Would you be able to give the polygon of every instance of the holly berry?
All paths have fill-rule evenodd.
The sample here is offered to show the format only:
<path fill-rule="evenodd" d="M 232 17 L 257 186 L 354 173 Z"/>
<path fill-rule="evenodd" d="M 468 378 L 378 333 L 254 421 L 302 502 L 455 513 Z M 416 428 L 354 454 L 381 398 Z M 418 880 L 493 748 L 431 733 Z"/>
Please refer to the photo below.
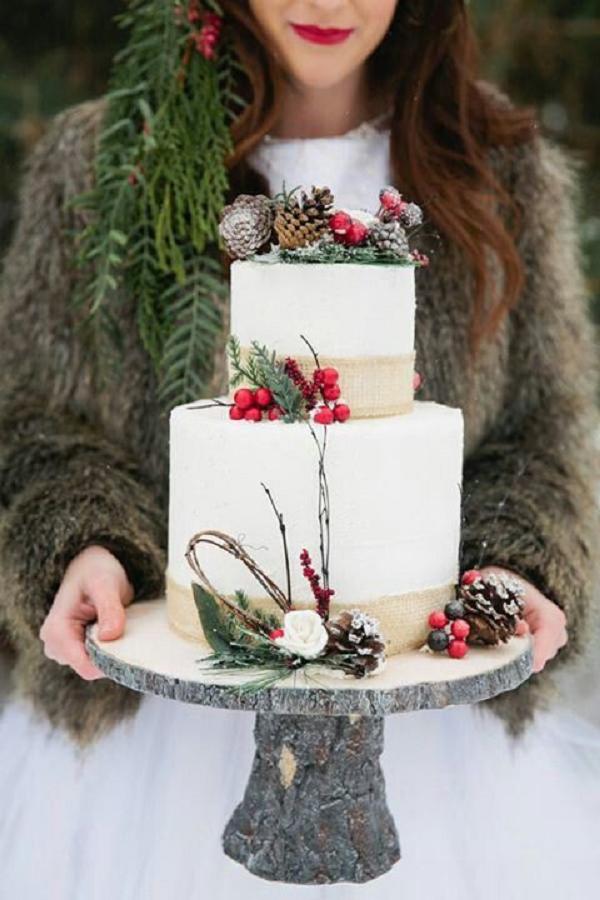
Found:
<path fill-rule="evenodd" d="M 327 387 L 337 384 L 339 378 L 339 374 L 338 370 L 333 367 L 326 367 L 322 369 L 316 371 L 320 371 L 321 375 L 320 377 L 324 386 Z"/>
<path fill-rule="evenodd" d="M 468 646 L 463 640 L 455 639 L 451 641 L 448 647 L 448 655 L 452 657 L 458 659 L 463 658 L 466 654 L 468 650 Z"/>
<path fill-rule="evenodd" d="M 262 408 L 266 408 L 270 406 L 273 402 L 273 396 L 271 392 L 268 388 L 264 387 L 259 387 L 255 393 L 255 401 L 258 406 Z"/>
<path fill-rule="evenodd" d="M 351 412 L 350 407 L 346 404 L 340 403 L 336 403 L 333 409 L 334 418 L 336 422 L 342 423 L 348 420 L 350 416 Z"/>
<path fill-rule="evenodd" d="M 428 622 L 429 626 L 433 629 L 443 629 L 448 622 L 448 620 L 444 612 L 438 610 L 431 613 L 428 618 Z"/>
<path fill-rule="evenodd" d="M 430 649 L 439 652 L 446 650 L 449 645 L 449 637 L 443 629 L 437 629 L 431 631 L 428 636 L 427 643 Z"/>
<path fill-rule="evenodd" d="M 470 632 L 470 625 L 466 620 L 462 619 L 457 619 L 452 622 L 451 631 L 454 637 L 462 640 L 466 638 Z"/>
<path fill-rule="evenodd" d="M 352 223 L 345 233 L 344 240 L 345 243 L 350 246 L 357 246 L 361 244 L 365 241 L 368 234 L 368 229 L 365 224 L 357 220 L 352 220 Z"/>
<path fill-rule="evenodd" d="M 350 215 L 342 211 L 340 211 L 333 214 L 329 219 L 329 228 L 337 235 L 344 236 L 352 224 L 352 219 Z"/>
<path fill-rule="evenodd" d="M 334 413 L 329 407 L 325 406 L 320 406 L 317 410 L 314 417 L 314 421 L 319 424 L 326 425 L 331 425 L 334 421 Z"/>
<path fill-rule="evenodd" d="M 269 409 L 267 416 L 270 421 L 274 421 L 280 419 L 282 415 L 282 410 L 276 406 Z"/>
<path fill-rule="evenodd" d="M 463 618 L 464 614 L 464 607 L 462 602 L 458 600 L 453 600 L 446 604 L 444 611 L 448 619 L 454 620 Z"/>
<path fill-rule="evenodd" d="M 245 411 L 236 405 L 232 405 L 229 410 L 229 416 L 231 420 L 238 421 L 244 419 L 244 413 Z"/>
<path fill-rule="evenodd" d="M 256 422 L 260 422 L 263 415 L 262 410 L 257 407 L 252 407 L 244 411 L 244 419 L 248 421 Z"/>
<path fill-rule="evenodd" d="M 323 396 L 325 400 L 330 401 L 334 401 L 338 400 L 341 395 L 341 390 L 339 384 L 333 384 L 331 385 L 326 385 L 323 389 Z"/>
<path fill-rule="evenodd" d="M 398 214 L 406 204 L 398 190 L 394 186 L 389 186 L 381 189 L 379 196 L 380 202 L 385 210 Z"/>
<path fill-rule="evenodd" d="M 283 637 L 284 635 L 284 629 L 280 628 L 279 628 L 272 630 L 269 635 L 269 638 L 272 640 Z"/>
<path fill-rule="evenodd" d="M 461 578 L 461 583 L 466 586 L 471 585 L 482 577 L 481 573 L 477 570 L 473 569 L 464 572 Z"/>
<path fill-rule="evenodd" d="M 242 410 L 246 410 L 255 405 L 255 392 L 247 388 L 239 388 L 234 394 L 233 398 L 236 405 Z"/>

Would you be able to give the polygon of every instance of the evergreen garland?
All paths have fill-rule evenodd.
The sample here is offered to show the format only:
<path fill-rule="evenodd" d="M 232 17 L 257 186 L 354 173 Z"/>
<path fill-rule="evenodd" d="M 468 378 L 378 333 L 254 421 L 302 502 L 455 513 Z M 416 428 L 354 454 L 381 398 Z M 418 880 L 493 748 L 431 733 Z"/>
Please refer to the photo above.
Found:
<path fill-rule="evenodd" d="M 76 304 L 86 306 L 115 337 L 121 291 L 135 298 L 140 337 L 155 366 L 164 407 L 203 396 L 212 373 L 215 341 L 222 327 L 221 310 L 229 288 L 222 275 L 218 245 L 218 224 L 229 184 L 225 160 L 232 147 L 230 124 L 244 105 L 234 91 L 238 67 L 225 26 L 213 61 L 192 48 L 188 21 L 177 16 L 174 0 L 128 0 L 128 11 L 116 18 L 119 26 L 130 30 L 128 43 L 116 56 L 107 96 L 108 105 L 95 164 L 94 189 L 75 198 L 75 204 L 85 212 L 88 223 L 80 236 L 76 263 L 87 272 L 73 298 Z M 203 9 L 220 14 L 219 3 L 207 0 Z"/>

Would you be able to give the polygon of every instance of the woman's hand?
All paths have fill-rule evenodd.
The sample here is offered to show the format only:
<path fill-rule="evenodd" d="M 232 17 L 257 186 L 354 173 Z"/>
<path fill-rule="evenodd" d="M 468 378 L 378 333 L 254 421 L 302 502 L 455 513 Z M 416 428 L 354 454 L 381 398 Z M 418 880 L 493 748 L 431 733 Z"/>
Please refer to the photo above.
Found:
<path fill-rule="evenodd" d="M 521 583 L 525 590 L 524 598 L 525 605 L 524 614 L 517 627 L 517 634 L 532 633 L 534 656 L 533 663 L 533 672 L 538 673 L 543 669 L 548 660 L 554 657 L 560 648 L 567 643 L 566 617 L 563 611 L 554 603 L 542 594 L 537 588 L 520 576 L 509 570 L 493 566 L 489 566 L 480 570 L 482 574 L 490 573 L 505 574 L 509 575 Z"/>
<path fill-rule="evenodd" d="M 91 661 L 84 645 L 85 625 L 97 618 L 99 622 L 99 635 L 102 640 L 115 639 L 123 633 L 125 621 L 125 607 L 133 598 L 133 589 L 121 564 L 108 550 L 96 545 L 86 548 L 73 559 L 67 568 L 50 610 L 40 630 L 39 635 L 44 644 L 45 655 L 63 665 L 70 665 L 84 680 L 94 680 L 105 676 Z"/>

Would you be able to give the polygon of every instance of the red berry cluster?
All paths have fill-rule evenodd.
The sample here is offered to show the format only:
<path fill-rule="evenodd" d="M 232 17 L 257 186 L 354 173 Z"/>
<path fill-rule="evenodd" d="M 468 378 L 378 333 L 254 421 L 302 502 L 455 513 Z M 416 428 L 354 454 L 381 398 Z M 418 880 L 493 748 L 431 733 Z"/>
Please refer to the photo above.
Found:
<path fill-rule="evenodd" d="M 414 250 L 411 255 L 416 262 L 422 266 L 425 267 L 429 266 L 430 261 L 427 255 L 418 251 L 419 250 Z"/>
<path fill-rule="evenodd" d="M 235 421 L 244 420 L 258 422 L 265 418 L 272 421 L 280 418 L 283 412 L 277 405 L 270 390 L 265 387 L 260 387 L 254 390 L 247 388 L 239 388 L 235 393 L 233 398 L 234 402 L 229 411 L 230 418 Z"/>
<path fill-rule="evenodd" d="M 380 208 L 377 213 L 378 218 L 391 219 L 399 219 L 402 214 L 408 205 L 398 190 L 391 185 L 382 189 L 379 194 L 380 204 Z"/>
<path fill-rule="evenodd" d="M 348 405 L 339 401 L 341 394 L 341 389 L 339 383 L 339 371 L 332 367 L 316 368 L 313 375 L 313 381 L 321 395 L 324 402 L 317 408 L 314 417 L 314 421 L 323 425 L 329 425 L 335 422 L 345 422 L 350 416 L 351 412 Z"/>
<path fill-rule="evenodd" d="M 329 227 L 333 234 L 335 241 L 350 246 L 357 246 L 365 243 L 368 235 L 368 227 L 358 219 L 354 218 L 344 211 L 337 211 L 329 219 Z"/>
<path fill-rule="evenodd" d="M 448 655 L 454 658 L 463 658 L 469 649 L 466 640 L 470 632 L 470 625 L 462 616 L 462 604 L 452 603 L 447 604 L 444 610 L 437 610 L 431 613 L 428 619 L 428 623 L 432 630 L 428 636 L 427 643 L 430 649 L 439 652 L 447 651 Z"/>
<path fill-rule="evenodd" d="M 220 37 L 222 25 L 222 18 L 214 12 L 202 10 L 200 0 L 189 0 L 186 14 L 181 4 L 175 5 L 175 17 L 178 24 L 184 24 L 184 17 L 192 27 L 191 40 L 196 50 L 206 59 L 214 58 L 216 46 Z"/>
<path fill-rule="evenodd" d="M 307 410 L 310 411 L 316 406 L 318 397 L 318 386 L 314 378 L 310 382 L 303 374 L 296 360 L 290 357 L 286 357 L 284 365 L 284 371 L 293 382 L 300 390 L 305 401 Z"/>
<path fill-rule="evenodd" d="M 312 561 L 307 549 L 303 549 L 300 555 L 300 559 L 303 569 L 303 574 L 310 583 L 313 595 L 317 602 L 317 611 L 322 618 L 327 618 L 329 610 L 329 604 L 330 598 L 336 593 L 333 589 L 321 587 L 319 575 L 312 566 Z"/>

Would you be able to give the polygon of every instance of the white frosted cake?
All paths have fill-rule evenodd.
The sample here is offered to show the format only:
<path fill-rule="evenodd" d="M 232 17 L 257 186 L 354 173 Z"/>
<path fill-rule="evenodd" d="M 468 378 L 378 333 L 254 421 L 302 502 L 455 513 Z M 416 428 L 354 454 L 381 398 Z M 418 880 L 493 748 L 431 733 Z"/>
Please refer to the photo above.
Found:
<path fill-rule="evenodd" d="M 463 435 L 462 412 L 431 402 L 413 402 L 415 297 L 413 265 L 262 262 L 259 258 L 234 261 L 231 268 L 231 332 L 238 337 L 243 359 L 254 340 L 269 347 L 281 358 L 293 357 L 306 374 L 316 366 L 302 335 L 318 350 L 320 366 L 337 368 L 343 399 L 353 413 L 348 421 L 327 426 L 327 467 L 330 508 L 330 584 L 336 588 L 330 610 L 360 609 L 378 619 L 389 655 L 418 647 L 427 639 L 429 613 L 452 600 L 458 576 Z M 316 556 L 320 544 L 317 511 L 319 481 L 314 438 L 304 422 L 231 420 L 222 404 L 231 402 L 231 395 L 204 409 L 199 403 L 177 406 L 171 413 L 169 552 L 167 602 L 170 625 L 192 640 L 204 640 L 191 588 L 191 572 L 184 554 L 191 536 L 206 527 L 230 534 L 245 547 L 266 575 L 281 586 L 286 578 L 279 527 L 261 484 L 267 485 L 286 521 L 288 542 L 294 554 L 308 546 Z M 202 555 L 205 574 L 224 596 L 243 590 L 254 606 L 274 606 L 248 569 L 230 554 L 206 547 Z M 294 608 L 315 607 L 310 585 L 294 558 L 290 569 Z"/>

